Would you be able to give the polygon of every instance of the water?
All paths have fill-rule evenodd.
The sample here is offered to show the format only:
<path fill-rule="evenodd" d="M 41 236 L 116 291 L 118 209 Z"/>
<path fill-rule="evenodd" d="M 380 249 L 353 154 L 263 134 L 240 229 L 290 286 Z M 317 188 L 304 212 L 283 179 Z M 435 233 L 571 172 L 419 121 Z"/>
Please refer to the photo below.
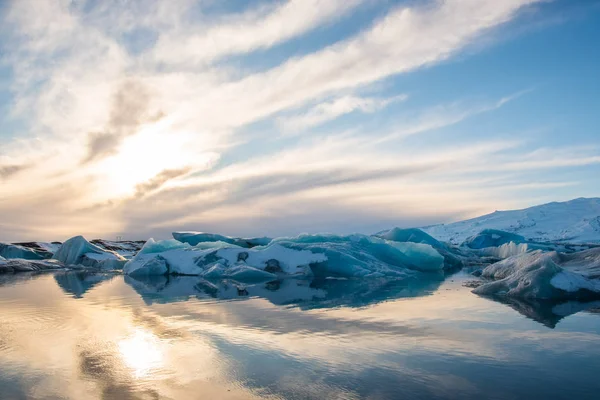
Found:
<path fill-rule="evenodd" d="M 360 281 L 329 280 L 314 282 L 292 280 L 238 287 L 227 282 L 213 285 L 188 277 L 139 281 L 118 275 L 61 272 L 32 275 L 0 276 L 0 399 L 187 399 L 268 398 L 299 399 L 430 399 L 434 398 L 549 399 L 598 398 L 600 391 L 600 315 L 594 304 L 549 304 L 516 302 L 504 304 L 475 296 L 463 283 L 470 278 L 464 272 L 447 279 L 416 282 L 374 280 Z"/>

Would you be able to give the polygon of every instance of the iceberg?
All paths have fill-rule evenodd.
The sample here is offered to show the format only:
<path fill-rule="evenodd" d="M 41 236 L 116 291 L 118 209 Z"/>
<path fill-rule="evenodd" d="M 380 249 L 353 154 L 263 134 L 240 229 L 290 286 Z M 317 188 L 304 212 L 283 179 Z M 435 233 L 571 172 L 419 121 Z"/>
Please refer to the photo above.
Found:
<path fill-rule="evenodd" d="M 67 265 L 79 265 L 109 270 L 123 268 L 126 262 L 125 258 L 111 251 L 105 250 L 89 242 L 82 236 L 76 236 L 64 242 L 55 254 L 53 258 Z"/>
<path fill-rule="evenodd" d="M 112 241 L 101 239 L 94 239 L 89 242 L 105 250 L 113 252 L 118 254 L 128 259 L 134 256 L 142 248 L 146 241 L 134 241 L 128 240 Z"/>
<path fill-rule="evenodd" d="M 428 245 L 406 244 L 404 251 L 408 252 L 410 247 L 411 252 L 410 256 L 406 254 L 393 242 L 376 237 L 357 234 L 344 236 L 323 234 L 313 235 L 306 234 L 293 238 L 284 238 L 274 239 L 271 245 L 278 244 L 284 247 L 299 250 L 306 250 L 325 256 L 325 260 L 311 264 L 314 274 L 322 276 L 357 277 L 404 276 L 412 275 L 413 271 L 429 271 L 433 269 L 431 261 L 434 249 Z M 437 269 L 441 270 L 443 265 L 438 264 Z"/>
<path fill-rule="evenodd" d="M 464 241 L 462 245 L 472 249 L 480 249 L 492 247 L 498 247 L 511 242 L 518 244 L 528 242 L 525 237 L 512 233 L 494 229 L 485 229 L 476 235 L 468 238 Z"/>
<path fill-rule="evenodd" d="M 394 228 L 388 231 L 384 231 L 377 234 L 375 236 L 388 240 L 398 242 L 407 242 L 427 244 L 437 249 L 447 247 L 439 241 L 423 231 L 419 229 L 415 228 L 404 229 L 398 228 Z"/>
<path fill-rule="evenodd" d="M 0 262 L 0 273 L 8 273 L 23 272 L 40 271 L 65 268 L 63 264 L 56 260 L 37 260 L 15 259 L 2 259 Z"/>
<path fill-rule="evenodd" d="M 18 259 L 35 260 L 39 260 L 48 259 L 52 257 L 52 253 L 41 248 L 35 250 L 31 248 L 24 246 L 20 244 L 12 244 L 0 243 L 0 256 L 1 256 L 7 259 Z"/>
<path fill-rule="evenodd" d="M 444 269 L 450 270 L 459 268 L 464 265 L 463 256 L 458 254 L 459 250 L 445 244 L 439 241 L 420 229 L 414 228 L 404 229 L 398 228 L 394 228 L 388 231 L 384 231 L 377 234 L 375 236 L 389 241 L 403 243 L 412 243 L 429 245 L 434 248 L 437 252 L 443 256 L 444 260 Z"/>
<path fill-rule="evenodd" d="M 392 242 L 388 241 L 386 242 L 398 249 L 411 260 L 419 260 L 418 262 L 417 269 L 424 271 L 438 271 L 444 269 L 444 257 L 429 244 L 406 242 Z"/>
<path fill-rule="evenodd" d="M 504 259 L 513 256 L 529 252 L 529 251 L 533 250 L 533 246 L 527 243 L 521 243 L 509 242 L 505 243 L 498 247 L 488 247 L 480 249 L 480 254 L 484 256 L 493 257 L 500 259 Z"/>
<path fill-rule="evenodd" d="M 472 291 L 480 295 L 538 299 L 566 299 L 583 300 L 600 298 L 600 254 L 600 248 L 596 248 L 585 251 L 569 254 L 555 252 L 543 252 L 539 250 L 513 256 L 484 268 L 481 273 L 481 277 L 494 280 L 478 287 Z"/>
<path fill-rule="evenodd" d="M 242 247 L 225 241 L 203 242 L 193 245 L 175 240 L 161 241 L 149 240 L 135 257 L 128 261 L 124 268 L 124 273 L 132 276 L 169 275 L 194 275 L 206 277 L 221 278 L 225 277 L 248 280 L 274 279 L 280 276 L 326 276 L 349 277 L 413 276 L 416 271 L 441 271 L 444 267 L 444 257 L 429 244 L 408 242 L 404 243 L 388 241 L 380 238 L 356 234 L 347 236 L 331 235 L 301 235 L 297 237 L 273 239 L 267 246 Z"/>
<path fill-rule="evenodd" d="M 269 244 L 272 239 L 267 237 L 245 238 L 240 238 L 230 237 L 218 234 L 199 232 L 190 231 L 188 232 L 173 232 L 172 234 L 175 240 L 195 246 L 204 242 L 223 242 L 236 245 L 245 248 L 250 248 L 258 246 L 265 246 Z"/>

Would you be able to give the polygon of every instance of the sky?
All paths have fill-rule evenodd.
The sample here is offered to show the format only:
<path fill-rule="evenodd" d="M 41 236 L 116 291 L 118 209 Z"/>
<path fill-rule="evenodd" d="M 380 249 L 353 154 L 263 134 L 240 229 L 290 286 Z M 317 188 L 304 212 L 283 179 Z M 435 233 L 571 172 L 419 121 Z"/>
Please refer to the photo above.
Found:
<path fill-rule="evenodd" d="M 119 0 L 0 0 L 0 240 L 63 240 L 71 236 L 135 239 L 168 238 L 174 230 L 194 230 L 240 236 L 282 236 L 306 232 L 369 233 L 396 226 L 413 227 L 460 220 L 499 210 L 600 195 L 600 45 L 600 0 L 258 0 L 246 1 L 189 0 L 167 1 Z"/>

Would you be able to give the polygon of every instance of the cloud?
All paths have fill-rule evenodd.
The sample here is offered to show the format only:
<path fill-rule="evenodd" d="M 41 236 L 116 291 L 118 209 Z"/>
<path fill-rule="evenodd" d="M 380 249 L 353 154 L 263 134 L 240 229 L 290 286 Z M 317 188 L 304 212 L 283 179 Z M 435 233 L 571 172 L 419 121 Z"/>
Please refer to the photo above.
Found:
<path fill-rule="evenodd" d="M 391 133 L 364 131 L 358 123 L 351 132 L 314 135 L 313 128 L 351 113 L 375 115 L 393 102 L 405 101 L 406 94 L 375 91 L 384 79 L 438 65 L 490 35 L 503 24 L 510 21 L 536 0 L 451 0 L 422 3 L 378 4 L 382 11 L 360 31 L 344 36 L 342 30 L 321 35 L 307 46 L 295 46 L 310 33 L 344 22 L 361 7 L 375 7 L 375 3 L 358 0 L 260 2 L 244 11 L 211 15 L 204 2 L 189 0 L 173 2 L 83 2 L 39 1 L 11 1 L 1 19 L 3 60 L 14 76 L 10 89 L 13 116 L 23 122 L 25 133 L 3 142 L 2 154 L 11 156 L 0 172 L 2 178 L 17 175 L 22 179 L 0 179 L 0 212 L 4 225 L 3 235 L 11 238 L 60 239 L 71 233 L 99 235 L 163 232 L 180 224 L 223 224 L 239 230 L 268 229 L 261 217 L 282 232 L 287 225 L 315 222 L 306 216 L 325 216 L 329 211 L 332 229 L 374 227 L 366 220 L 431 220 L 431 215 L 449 216 L 491 204 L 491 196 L 473 189 L 463 193 L 460 186 L 443 190 L 434 188 L 435 176 L 448 172 L 450 182 L 475 171 L 501 174 L 485 163 L 496 159 L 501 165 L 522 162 L 523 148 L 503 139 L 459 144 L 446 148 L 441 144 L 428 153 L 390 147 L 394 139 L 454 124 L 479 114 L 498 109 L 513 97 L 495 101 L 467 102 L 463 99 L 438 108 L 425 104 Z M 287 132 L 308 135 L 280 135 L 268 128 L 278 124 Z M 444 201 L 437 209 L 425 196 Z M 255 66 L 247 56 L 259 57 L 262 62 Z M 131 36 L 141 36 L 140 45 L 132 43 Z M 541 161 L 532 157 L 529 167 Z"/>
<path fill-rule="evenodd" d="M 87 156 L 83 161 L 84 164 L 110 155 L 116 154 L 119 146 L 124 138 L 135 133 L 141 124 L 147 122 L 154 121 L 161 117 L 161 113 L 151 117 L 148 113 L 150 105 L 150 95 L 147 88 L 140 83 L 135 81 L 128 80 L 122 84 L 113 96 L 110 118 L 104 132 L 92 133 L 88 134 L 89 139 Z"/>
<path fill-rule="evenodd" d="M 142 196 L 149 192 L 159 188 L 163 185 L 168 181 L 172 179 L 180 177 L 187 174 L 192 171 L 192 167 L 187 167 L 176 169 L 164 170 L 149 180 L 143 183 L 136 185 L 136 189 L 135 196 L 138 197 Z"/>
<path fill-rule="evenodd" d="M 334 120 L 339 117 L 356 111 L 364 113 L 373 113 L 386 107 L 393 102 L 403 101 L 407 99 L 408 95 L 400 95 L 389 98 L 379 98 L 359 97 L 349 95 L 327 102 L 321 103 L 300 114 L 278 118 L 278 124 L 284 131 L 293 132 L 297 132 L 320 125 L 326 122 Z"/>
<path fill-rule="evenodd" d="M 0 165 L 0 178 L 5 179 L 5 178 L 9 178 L 18 173 L 28 168 L 28 166 L 26 165 Z"/>
<path fill-rule="evenodd" d="M 190 21 L 190 26 L 176 29 L 161 36 L 152 51 L 152 58 L 158 63 L 193 66 L 197 64 L 207 63 L 228 55 L 246 53 L 270 47 L 332 22 L 354 11 L 365 0 L 288 0 L 272 6 L 263 5 L 241 14 L 229 14 L 219 20 L 217 25 L 206 20 L 207 28 L 198 29 L 196 21 Z"/>
<path fill-rule="evenodd" d="M 456 102 L 449 104 L 437 106 L 426 110 L 414 117 L 410 118 L 407 122 L 400 124 L 393 128 L 393 132 L 377 139 L 378 143 L 405 137 L 442 128 L 457 124 L 473 116 L 495 110 L 531 91 L 532 90 L 524 90 L 502 98 L 494 102 L 490 102 L 480 101 L 470 105 L 465 105 L 464 102 Z"/>

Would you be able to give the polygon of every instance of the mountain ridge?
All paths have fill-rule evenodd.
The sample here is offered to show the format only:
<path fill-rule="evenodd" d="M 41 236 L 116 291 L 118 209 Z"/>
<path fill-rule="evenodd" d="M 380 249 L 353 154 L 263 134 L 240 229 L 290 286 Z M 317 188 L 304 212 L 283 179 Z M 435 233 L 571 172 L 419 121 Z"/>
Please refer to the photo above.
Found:
<path fill-rule="evenodd" d="M 421 229 L 437 239 L 455 244 L 460 244 L 469 237 L 477 234 L 485 229 L 497 229 L 521 235 L 532 241 L 549 242 L 580 243 L 600 243 L 600 197 L 588 198 L 582 197 L 563 202 L 552 202 L 517 210 L 496 211 L 478 217 L 446 224 L 429 225 Z"/>

